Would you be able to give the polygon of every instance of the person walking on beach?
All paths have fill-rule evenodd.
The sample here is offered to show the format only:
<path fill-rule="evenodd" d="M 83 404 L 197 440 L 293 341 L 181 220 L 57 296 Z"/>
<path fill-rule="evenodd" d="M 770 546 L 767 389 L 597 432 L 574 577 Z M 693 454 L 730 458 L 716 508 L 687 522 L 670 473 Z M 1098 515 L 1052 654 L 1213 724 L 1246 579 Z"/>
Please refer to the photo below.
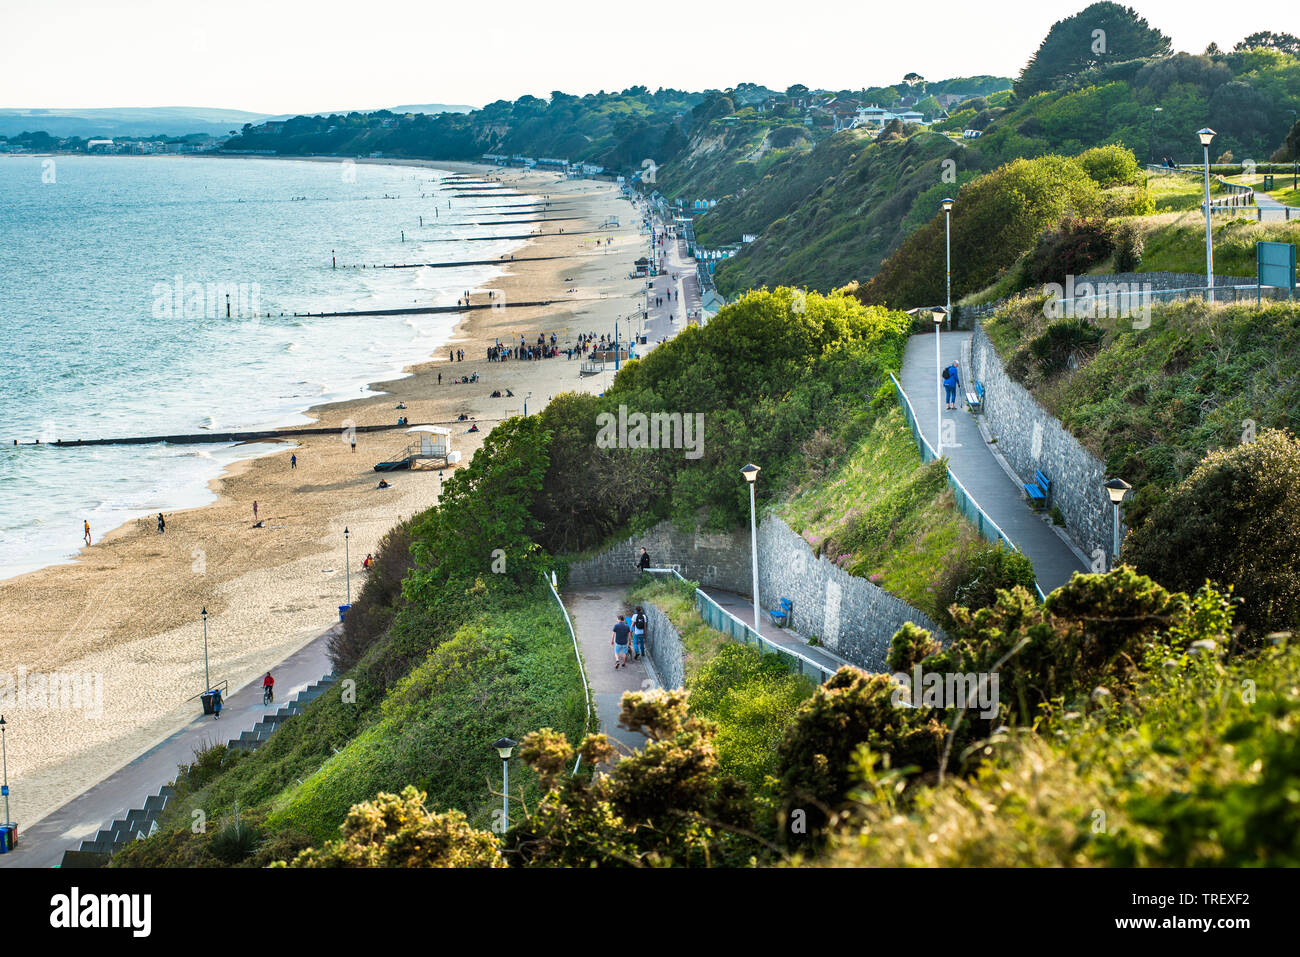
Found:
<path fill-rule="evenodd" d="M 640 660 L 645 652 L 644 642 L 648 624 L 648 620 L 641 606 L 637 606 L 633 619 L 632 632 L 633 639 L 632 648 L 635 659 Z"/>
<path fill-rule="evenodd" d="M 290 462 L 291 466 L 291 470 L 296 470 L 297 462 L 296 453 L 291 454 L 291 458 Z"/>
<path fill-rule="evenodd" d="M 615 663 L 615 670 L 626 665 L 629 646 L 629 638 L 630 630 L 625 620 L 620 616 L 616 621 L 612 631 L 611 644 L 614 651 Z"/>
<path fill-rule="evenodd" d="M 159 534 L 165 533 L 166 525 L 163 513 L 159 512 L 157 518 L 157 529 Z"/>
<path fill-rule="evenodd" d="M 83 520 L 85 545 L 89 546 L 91 543 L 91 534 L 88 520 Z"/>
<path fill-rule="evenodd" d="M 956 408 L 956 402 L 957 388 L 960 382 L 959 373 L 956 361 L 945 369 L 943 375 L 943 385 L 945 393 L 946 408 L 951 410 Z"/>
<path fill-rule="evenodd" d="M 258 504 L 255 499 L 252 504 L 252 508 L 254 520 L 256 521 L 258 516 Z"/>

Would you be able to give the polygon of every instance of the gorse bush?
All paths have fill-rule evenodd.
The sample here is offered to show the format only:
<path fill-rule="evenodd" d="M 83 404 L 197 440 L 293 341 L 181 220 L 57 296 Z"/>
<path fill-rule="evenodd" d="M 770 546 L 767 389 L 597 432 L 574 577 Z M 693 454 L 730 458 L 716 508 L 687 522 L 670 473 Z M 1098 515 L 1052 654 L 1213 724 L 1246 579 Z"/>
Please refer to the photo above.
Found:
<path fill-rule="evenodd" d="M 432 813 L 424 806 L 427 795 L 408 785 L 400 795 L 380 792 L 373 801 L 361 802 L 350 809 L 341 828 L 341 839 L 326 843 L 322 848 L 305 850 L 288 865 L 297 868 L 375 867 L 498 868 L 507 866 L 500 853 L 498 839 L 491 833 L 470 827 L 463 813 L 454 809 L 441 813 Z"/>
<path fill-rule="evenodd" d="M 575 751 L 566 736 L 546 727 L 523 738 L 520 756 L 538 775 L 546 794 L 506 838 L 506 849 L 511 861 L 534 866 L 733 866 L 747 863 L 765 848 L 753 834 L 756 806 L 745 785 L 720 770 L 714 745 L 715 725 L 688 715 L 687 691 L 626 692 L 622 698 L 619 725 L 649 738 L 644 748 L 616 762 L 608 773 L 571 774 L 578 753 L 587 769 L 612 761 L 616 751 L 604 734 L 586 736 Z"/>

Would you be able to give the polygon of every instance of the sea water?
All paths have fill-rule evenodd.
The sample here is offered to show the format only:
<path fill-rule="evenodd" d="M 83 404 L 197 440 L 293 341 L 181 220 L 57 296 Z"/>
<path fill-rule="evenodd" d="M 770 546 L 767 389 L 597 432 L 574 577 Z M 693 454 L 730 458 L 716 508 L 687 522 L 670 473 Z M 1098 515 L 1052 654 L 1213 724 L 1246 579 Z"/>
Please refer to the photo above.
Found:
<path fill-rule="evenodd" d="M 458 199 L 445 171 L 390 165 L 211 157 L 0 156 L 0 578 L 70 559 L 82 545 L 82 520 L 89 520 L 95 538 L 137 516 L 197 506 L 213 499 L 207 485 L 228 463 L 268 451 L 269 445 L 198 444 L 51 448 L 52 440 L 257 429 L 306 423 L 309 406 L 367 394 L 366 384 L 396 377 L 406 365 L 443 355 L 458 314 L 302 318 L 291 314 L 455 305 L 465 290 L 490 288 L 501 266 L 393 269 L 346 267 L 501 259 L 522 244 L 516 240 L 468 241 L 475 237 L 528 234 L 530 225 L 473 225 L 498 219 L 533 219 L 531 214 L 491 216 L 490 205 L 527 201 L 511 190 Z"/>

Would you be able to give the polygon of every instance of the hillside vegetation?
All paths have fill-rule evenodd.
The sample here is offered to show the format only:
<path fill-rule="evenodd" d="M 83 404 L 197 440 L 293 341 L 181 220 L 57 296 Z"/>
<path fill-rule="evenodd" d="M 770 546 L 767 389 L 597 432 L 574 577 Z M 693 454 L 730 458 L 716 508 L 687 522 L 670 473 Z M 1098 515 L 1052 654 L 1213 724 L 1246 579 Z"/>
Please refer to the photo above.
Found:
<path fill-rule="evenodd" d="M 935 133 L 875 141 L 859 130 L 834 135 L 805 156 L 793 157 L 777 167 L 746 196 L 721 205 L 700 220 L 701 236 L 718 241 L 738 241 L 742 232 L 754 232 L 768 219 L 755 241 L 742 247 L 738 255 L 719 264 L 714 277 L 724 294 L 761 286 L 798 285 L 825 291 L 871 276 L 882 260 L 917 223 L 912 211 L 958 186 L 943 182 L 944 161 L 959 156 L 964 148 Z"/>

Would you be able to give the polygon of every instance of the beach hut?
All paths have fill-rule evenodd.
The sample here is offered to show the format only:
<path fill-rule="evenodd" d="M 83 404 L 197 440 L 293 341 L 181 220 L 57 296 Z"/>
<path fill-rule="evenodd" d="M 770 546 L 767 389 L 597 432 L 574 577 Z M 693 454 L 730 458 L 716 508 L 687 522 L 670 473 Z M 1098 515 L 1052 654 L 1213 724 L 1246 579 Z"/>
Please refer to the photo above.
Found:
<path fill-rule="evenodd" d="M 441 462 L 442 466 L 447 466 L 459 460 L 459 455 L 450 451 L 451 430 L 438 425 L 424 424 L 410 427 L 406 431 L 408 435 L 418 436 L 418 440 L 409 444 L 399 457 L 375 465 L 375 471 L 383 472 L 419 468 L 424 460 L 433 460 Z"/>
<path fill-rule="evenodd" d="M 406 430 L 408 434 L 419 435 L 418 449 L 413 444 L 408 454 L 412 461 L 412 467 L 416 467 L 416 460 L 427 459 L 442 460 L 445 465 L 450 452 L 451 430 L 440 425 L 415 425 Z"/>

